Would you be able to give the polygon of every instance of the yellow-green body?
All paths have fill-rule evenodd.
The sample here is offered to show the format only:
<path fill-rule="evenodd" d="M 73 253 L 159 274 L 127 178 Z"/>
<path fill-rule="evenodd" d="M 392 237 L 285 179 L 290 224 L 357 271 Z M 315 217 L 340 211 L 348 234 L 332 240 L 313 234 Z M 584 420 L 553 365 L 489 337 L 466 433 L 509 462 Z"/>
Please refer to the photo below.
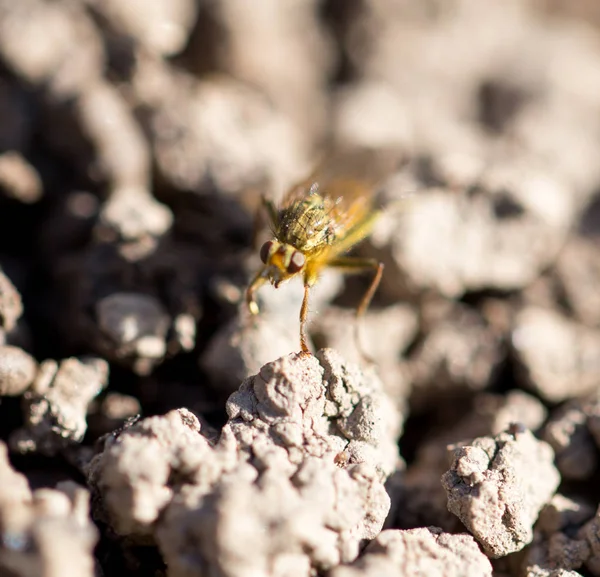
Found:
<path fill-rule="evenodd" d="M 310 354 L 305 331 L 308 308 L 309 288 L 315 284 L 322 269 L 326 267 L 335 267 L 349 273 L 376 270 L 376 275 L 357 309 L 357 315 L 362 314 L 367 307 L 380 281 L 384 266 L 373 259 L 342 256 L 356 244 L 369 235 L 379 212 L 373 208 L 372 186 L 368 182 L 346 178 L 337 178 L 324 182 L 312 178 L 290 190 L 281 208 L 277 209 L 272 202 L 264 200 L 269 215 L 273 237 L 261 250 L 264 265 L 254 278 L 247 290 L 247 303 L 251 313 L 257 314 L 259 310 L 255 298 L 255 291 L 268 280 L 277 288 L 282 283 L 299 274 L 303 277 L 305 291 L 300 313 L 300 341 L 302 354 Z"/>

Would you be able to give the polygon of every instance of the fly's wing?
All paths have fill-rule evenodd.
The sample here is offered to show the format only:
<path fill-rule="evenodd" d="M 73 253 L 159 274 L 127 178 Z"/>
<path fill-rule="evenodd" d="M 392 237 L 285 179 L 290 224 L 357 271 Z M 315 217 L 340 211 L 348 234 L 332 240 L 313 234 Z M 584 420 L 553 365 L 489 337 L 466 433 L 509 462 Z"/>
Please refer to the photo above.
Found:
<path fill-rule="evenodd" d="M 375 190 L 372 183 L 357 181 L 346 181 L 342 179 L 331 182 L 330 187 L 333 194 L 337 194 L 338 186 L 342 193 L 338 202 L 331 211 L 331 218 L 335 228 L 335 242 L 323 252 L 321 259 L 328 260 L 346 252 L 370 234 L 372 227 L 380 212 L 376 205 Z"/>
<path fill-rule="evenodd" d="M 359 180 L 346 177 L 340 177 L 324 183 L 319 189 L 323 197 L 328 215 L 334 227 L 337 245 L 355 226 L 359 226 L 369 215 L 375 211 L 375 198 L 376 188 L 375 184 L 366 180 Z"/>
<path fill-rule="evenodd" d="M 381 192 L 383 183 L 403 164 L 403 159 L 396 150 L 363 149 L 338 151 L 321 165 L 318 173 L 320 193 L 332 204 L 331 216 L 336 232 L 336 241 L 323 253 L 322 258 L 328 260 L 346 252 L 370 234 L 373 225 L 385 203 Z"/>
<path fill-rule="evenodd" d="M 338 149 L 327 154 L 308 177 L 292 187 L 284 197 L 280 208 L 286 208 L 314 193 L 343 205 L 348 209 L 358 199 L 370 198 L 370 206 L 375 202 L 374 195 L 382 181 L 393 173 L 395 168 L 400 164 L 401 159 L 397 151 L 380 150 L 368 148 L 355 148 L 351 149 Z"/>

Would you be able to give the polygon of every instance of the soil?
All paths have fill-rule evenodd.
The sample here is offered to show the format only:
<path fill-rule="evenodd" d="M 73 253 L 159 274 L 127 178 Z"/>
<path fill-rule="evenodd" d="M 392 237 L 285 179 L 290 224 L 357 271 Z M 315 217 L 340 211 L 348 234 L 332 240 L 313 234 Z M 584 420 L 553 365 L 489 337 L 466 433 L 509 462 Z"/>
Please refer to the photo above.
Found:
<path fill-rule="evenodd" d="M 600 576 L 600 296 L 600 13 L 595 2 L 583 0 L 437 0 L 386 2 L 359 0 L 280 0 L 201 2 L 190 0 L 0 0 L 0 574 L 9 577 L 161 576 L 170 577 L 278 577 L 439 576 L 553 577 Z M 299 313 L 304 290 L 297 278 L 277 289 L 267 284 L 257 292 L 259 315 L 248 311 L 246 289 L 261 267 L 260 246 L 271 235 L 260 197 L 278 202 L 315 168 L 369 183 L 362 194 L 382 209 L 371 233 L 351 254 L 385 266 L 382 281 L 356 332 L 355 311 L 373 273 L 346 275 L 326 268 L 310 294 L 307 331 L 312 354 L 300 354 Z"/>

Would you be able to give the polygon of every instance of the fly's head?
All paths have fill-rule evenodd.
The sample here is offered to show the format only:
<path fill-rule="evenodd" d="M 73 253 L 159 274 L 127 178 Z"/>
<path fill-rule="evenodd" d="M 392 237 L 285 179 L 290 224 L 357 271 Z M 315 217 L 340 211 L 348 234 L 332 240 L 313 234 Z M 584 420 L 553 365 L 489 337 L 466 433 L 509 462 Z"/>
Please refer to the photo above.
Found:
<path fill-rule="evenodd" d="M 286 281 L 302 271 L 306 263 L 306 258 L 305 254 L 292 246 L 275 240 L 271 240 L 264 243 L 260 251 L 260 258 L 265 265 L 264 272 L 265 278 L 267 278 L 276 289 L 281 283 Z"/>

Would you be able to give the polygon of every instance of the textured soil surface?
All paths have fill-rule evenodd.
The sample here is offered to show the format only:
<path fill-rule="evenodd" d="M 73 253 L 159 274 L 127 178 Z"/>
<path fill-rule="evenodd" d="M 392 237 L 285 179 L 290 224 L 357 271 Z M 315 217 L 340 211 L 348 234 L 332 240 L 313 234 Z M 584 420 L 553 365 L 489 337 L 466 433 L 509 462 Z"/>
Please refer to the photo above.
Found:
<path fill-rule="evenodd" d="M 592 0 L 373 0 L 0 0 L 0 577 L 364 577 L 600 577 L 600 9 Z M 312 355 L 300 355 L 298 315 L 303 292 L 300 281 L 258 291 L 259 315 L 250 315 L 243 295 L 261 265 L 258 248 L 268 237 L 260 195 L 278 200 L 320 161 L 338 150 L 352 151 L 338 167 L 354 178 L 386 158 L 387 171 L 374 190 L 384 209 L 371 235 L 354 253 L 385 264 L 383 280 L 358 328 L 368 361 L 356 345 L 354 311 L 370 279 L 326 270 L 311 293 L 308 333 Z"/>

